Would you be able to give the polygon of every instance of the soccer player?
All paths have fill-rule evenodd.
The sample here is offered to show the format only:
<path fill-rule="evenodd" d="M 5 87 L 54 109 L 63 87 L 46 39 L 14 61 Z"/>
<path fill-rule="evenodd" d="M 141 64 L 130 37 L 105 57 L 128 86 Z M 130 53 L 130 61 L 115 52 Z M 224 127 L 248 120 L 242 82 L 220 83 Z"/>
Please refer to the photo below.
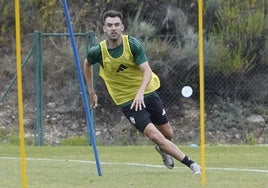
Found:
<path fill-rule="evenodd" d="M 160 86 L 160 82 L 158 76 L 152 71 L 147 59 L 145 51 L 141 43 L 134 37 L 123 34 L 124 26 L 122 22 L 123 16 L 121 12 L 113 10 L 109 10 L 103 14 L 102 23 L 103 21 L 103 30 L 107 37 L 107 39 L 92 47 L 89 52 L 84 62 L 84 73 L 89 93 L 90 101 L 90 107 L 95 108 L 98 104 L 98 99 L 93 86 L 93 72 L 92 65 L 96 63 L 101 64 L 99 74 L 104 81 L 108 91 L 115 104 L 120 106 L 125 116 L 138 130 L 155 143 L 155 148 L 160 154 L 166 167 L 170 169 L 174 168 L 174 158 L 189 167 L 193 174 L 200 174 L 201 170 L 200 166 L 186 155 L 171 141 L 173 136 L 173 131 L 166 116 L 162 101 L 156 91 Z"/>

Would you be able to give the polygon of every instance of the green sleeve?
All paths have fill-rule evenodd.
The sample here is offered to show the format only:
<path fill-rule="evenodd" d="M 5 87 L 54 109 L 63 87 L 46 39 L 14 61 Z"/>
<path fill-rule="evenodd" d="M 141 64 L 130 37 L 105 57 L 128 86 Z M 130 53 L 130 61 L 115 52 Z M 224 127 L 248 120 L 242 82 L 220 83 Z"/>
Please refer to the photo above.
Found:
<path fill-rule="evenodd" d="M 99 44 L 96 45 L 90 48 L 88 53 L 87 55 L 87 59 L 89 63 L 93 65 L 94 64 L 98 63 L 102 64 L 101 49 Z"/>
<path fill-rule="evenodd" d="M 139 65 L 147 61 L 148 61 L 145 51 L 145 50 L 141 43 L 135 38 L 131 36 L 130 35 L 129 40 L 130 46 L 132 54 L 133 54 L 135 63 L 138 65 Z"/>

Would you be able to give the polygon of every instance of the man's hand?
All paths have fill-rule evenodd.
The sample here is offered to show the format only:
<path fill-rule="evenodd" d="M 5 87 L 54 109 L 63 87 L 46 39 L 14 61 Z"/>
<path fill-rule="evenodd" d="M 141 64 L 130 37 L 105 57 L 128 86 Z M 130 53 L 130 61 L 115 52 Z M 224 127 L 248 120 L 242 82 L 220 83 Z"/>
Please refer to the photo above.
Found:
<path fill-rule="evenodd" d="M 135 111 L 140 110 L 142 110 L 142 108 L 146 108 L 146 106 L 144 102 L 144 98 L 143 93 L 141 94 L 137 93 L 136 97 L 135 98 L 132 103 L 131 107 L 129 108 L 131 109 L 135 108 Z"/>
<path fill-rule="evenodd" d="M 93 93 L 89 93 L 90 99 L 90 108 L 96 108 L 98 105 L 98 98 L 95 92 L 91 92 Z"/>

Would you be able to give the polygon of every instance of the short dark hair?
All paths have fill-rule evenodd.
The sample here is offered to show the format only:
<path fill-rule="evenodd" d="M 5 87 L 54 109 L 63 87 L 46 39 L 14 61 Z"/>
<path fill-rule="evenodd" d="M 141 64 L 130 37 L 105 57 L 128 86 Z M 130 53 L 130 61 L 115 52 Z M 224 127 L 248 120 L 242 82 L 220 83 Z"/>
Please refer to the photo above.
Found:
<path fill-rule="evenodd" d="M 105 12 L 104 13 L 102 17 L 102 23 L 104 24 L 105 21 L 107 17 L 113 17 L 111 18 L 115 17 L 119 17 L 122 22 L 123 20 L 123 14 L 119 11 L 113 10 L 109 10 Z"/>

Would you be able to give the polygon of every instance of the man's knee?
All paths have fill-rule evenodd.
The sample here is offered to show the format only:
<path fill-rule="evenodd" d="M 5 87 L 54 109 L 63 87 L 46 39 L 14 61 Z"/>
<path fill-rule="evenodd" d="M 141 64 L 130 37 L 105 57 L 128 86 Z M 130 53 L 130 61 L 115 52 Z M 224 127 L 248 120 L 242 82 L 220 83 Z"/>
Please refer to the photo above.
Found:
<path fill-rule="evenodd" d="M 151 140 L 156 143 L 162 142 L 160 141 L 166 138 L 164 136 L 153 124 L 148 124 L 144 130 L 144 135 L 148 137 Z"/>
<path fill-rule="evenodd" d="M 173 138 L 174 134 L 174 133 L 169 123 L 167 123 L 167 124 L 159 126 L 158 127 L 159 130 L 165 137 L 166 138 L 169 140 L 171 140 Z"/>

